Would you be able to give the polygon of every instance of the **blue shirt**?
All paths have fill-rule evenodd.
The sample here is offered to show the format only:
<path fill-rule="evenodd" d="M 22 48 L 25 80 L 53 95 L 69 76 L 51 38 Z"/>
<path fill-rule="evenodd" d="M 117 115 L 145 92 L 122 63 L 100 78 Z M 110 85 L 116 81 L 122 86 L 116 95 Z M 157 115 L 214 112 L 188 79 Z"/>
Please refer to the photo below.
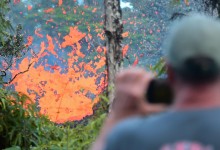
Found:
<path fill-rule="evenodd" d="M 107 139 L 106 148 L 105 146 L 104 150 L 220 150 L 220 108 L 214 108 L 216 109 L 196 110 L 188 111 L 168 112 L 158 115 L 149 117 L 141 118 L 135 118 L 124 121 L 116 126 L 112 131 Z"/>

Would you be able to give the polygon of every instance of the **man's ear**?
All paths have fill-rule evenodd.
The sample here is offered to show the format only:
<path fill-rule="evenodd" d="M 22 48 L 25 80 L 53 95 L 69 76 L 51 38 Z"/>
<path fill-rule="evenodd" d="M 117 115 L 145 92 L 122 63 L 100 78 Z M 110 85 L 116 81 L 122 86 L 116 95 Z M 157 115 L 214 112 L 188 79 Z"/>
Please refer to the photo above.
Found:
<path fill-rule="evenodd" d="M 173 85 L 175 83 L 176 79 L 175 78 L 175 74 L 173 68 L 168 64 L 166 65 L 167 69 L 168 80 L 171 85 Z"/>

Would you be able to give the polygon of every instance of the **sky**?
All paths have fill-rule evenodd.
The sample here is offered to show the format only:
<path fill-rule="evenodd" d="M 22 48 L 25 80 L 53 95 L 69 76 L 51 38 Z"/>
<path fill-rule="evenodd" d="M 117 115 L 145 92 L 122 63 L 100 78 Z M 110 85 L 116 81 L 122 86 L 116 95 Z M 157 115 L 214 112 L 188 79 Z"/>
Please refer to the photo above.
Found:
<path fill-rule="evenodd" d="M 121 0 L 121 8 L 123 9 L 124 8 L 128 8 L 133 9 L 133 7 L 130 2 L 124 2 Z"/>

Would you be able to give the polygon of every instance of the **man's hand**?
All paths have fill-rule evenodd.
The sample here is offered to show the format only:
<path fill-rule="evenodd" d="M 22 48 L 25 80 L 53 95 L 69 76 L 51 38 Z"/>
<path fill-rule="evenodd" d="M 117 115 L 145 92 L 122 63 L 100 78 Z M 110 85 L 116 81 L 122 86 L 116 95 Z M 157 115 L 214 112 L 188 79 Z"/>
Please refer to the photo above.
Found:
<path fill-rule="evenodd" d="M 116 124 L 120 121 L 129 117 L 137 115 L 148 115 L 153 113 L 157 113 L 165 110 L 165 107 L 161 105 L 152 105 L 148 103 L 145 97 L 146 92 L 150 82 L 153 78 L 154 77 L 152 73 L 147 73 L 145 70 L 136 68 L 129 68 L 131 69 L 124 70 L 119 73 L 116 77 L 115 83 L 116 93 L 114 103 L 113 101 L 112 109 L 104 125 L 98 138 L 94 144 L 92 148 L 92 150 L 102 150 L 104 145 L 105 145 L 107 135 Z"/>
<path fill-rule="evenodd" d="M 150 82 L 154 77 L 152 73 L 149 73 L 142 69 L 136 68 L 131 68 L 121 71 L 116 77 L 115 83 L 115 87 L 116 93 L 115 98 L 110 115 L 110 118 L 114 118 L 115 119 L 120 120 L 136 115 L 147 115 L 163 111 L 166 108 L 162 105 L 154 105 L 147 103 L 146 97 L 145 96 L 147 91 L 148 85 L 149 87 Z"/>

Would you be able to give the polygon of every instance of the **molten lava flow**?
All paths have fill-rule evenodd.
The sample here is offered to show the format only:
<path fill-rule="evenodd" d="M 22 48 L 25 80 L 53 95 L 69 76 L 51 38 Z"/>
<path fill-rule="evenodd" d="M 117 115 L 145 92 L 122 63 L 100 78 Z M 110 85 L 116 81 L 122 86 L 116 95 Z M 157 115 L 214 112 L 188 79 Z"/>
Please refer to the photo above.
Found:
<path fill-rule="evenodd" d="M 41 113 L 49 116 L 50 120 L 57 123 L 62 123 L 69 121 L 81 120 L 88 115 L 92 115 L 93 111 L 92 108 L 94 104 L 99 100 L 98 96 L 103 90 L 106 85 L 104 82 L 105 73 L 99 70 L 105 66 L 104 48 L 100 47 L 98 48 L 99 54 L 97 50 L 89 54 L 96 56 L 96 59 L 84 60 L 88 56 L 82 51 L 82 47 L 80 41 L 85 39 L 86 35 L 78 31 L 77 27 L 71 27 L 69 35 L 67 35 L 63 38 L 64 42 L 59 43 L 57 39 L 53 38 L 49 35 L 47 35 L 47 41 L 42 41 L 36 57 L 31 59 L 26 58 L 20 63 L 18 68 L 11 70 L 13 76 L 19 72 L 26 70 L 29 63 L 36 62 L 31 67 L 27 73 L 21 75 L 13 81 L 13 83 L 15 90 L 26 94 L 34 100 L 36 100 L 39 105 Z M 66 61 L 61 55 L 63 55 L 63 48 L 70 48 L 73 50 L 68 53 Z M 30 44 L 34 39 L 30 38 L 28 44 Z M 61 61 L 61 64 L 56 64 L 57 60 Z M 53 59 L 47 57 L 48 55 L 53 56 Z M 50 66 L 49 62 L 56 63 Z M 37 30 L 36 33 L 39 37 Z"/>
<path fill-rule="evenodd" d="M 136 57 L 136 58 L 133 64 L 133 66 L 137 66 L 139 62 L 139 60 L 137 56 Z"/>
<path fill-rule="evenodd" d="M 46 13 L 53 13 L 54 12 L 54 8 L 49 8 L 43 11 Z"/>
<path fill-rule="evenodd" d="M 50 53 L 57 56 L 56 52 L 54 50 L 55 46 L 54 46 L 52 37 L 48 35 L 47 36 L 48 44 L 48 48 L 47 48 Z"/>
<path fill-rule="evenodd" d="M 28 11 L 32 10 L 32 6 L 30 5 L 28 5 Z"/>
<path fill-rule="evenodd" d="M 72 46 L 73 44 L 77 43 L 83 38 L 87 35 L 86 34 L 82 34 L 82 33 L 78 31 L 78 27 L 70 27 L 70 31 L 69 35 L 65 36 L 64 38 L 64 42 L 62 43 L 62 47 L 64 48 L 68 46 Z"/>
<path fill-rule="evenodd" d="M 63 0 L 59 0 L 59 4 L 57 5 L 61 6 L 63 2 Z"/>
<path fill-rule="evenodd" d="M 33 41 L 33 37 L 32 36 L 28 36 L 27 39 L 27 40 L 26 46 L 30 47 L 28 46 L 32 45 Z"/>
<path fill-rule="evenodd" d="M 14 0 L 14 4 L 16 4 L 20 3 L 20 0 Z"/>
<path fill-rule="evenodd" d="M 187 6 L 191 5 L 189 3 L 189 0 L 184 0 L 184 1 Z"/>
<path fill-rule="evenodd" d="M 126 32 L 122 34 L 122 37 L 125 38 L 129 36 L 129 32 Z"/>
<path fill-rule="evenodd" d="M 92 11 L 94 14 L 97 10 L 97 8 L 94 8 Z"/>
<path fill-rule="evenodd" d="M 129 45 L 127 45 L 123 47 L 122 52 L 123 57 L 125 57 L 128 51 L 129 47 Z"/>
<path fill-rule="evenodd" d="M 41 28 L 37 28 L 35 31 L 35 35 L 36 35 L 41 38 L 43 38 L 43 35 L 39 33 L 41 30 Z"/>

